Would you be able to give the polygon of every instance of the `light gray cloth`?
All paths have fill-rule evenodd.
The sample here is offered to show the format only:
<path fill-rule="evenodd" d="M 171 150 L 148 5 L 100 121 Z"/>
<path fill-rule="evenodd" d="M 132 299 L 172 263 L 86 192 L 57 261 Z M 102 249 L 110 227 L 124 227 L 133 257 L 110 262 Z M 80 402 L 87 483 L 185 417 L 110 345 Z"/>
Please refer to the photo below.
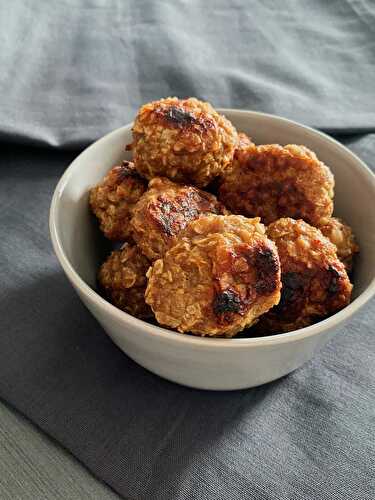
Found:
<path fill-rule="evenodd" d="M 149 2 L 91 1 L 27 2 L 0 3 L 0 136 L 3 140 L 0 158 L 0 395 L 78 457 L 91 471 L 126 498 L 137 500 L 260 499 L 303 500 L 369 500 L 374 498 L 375 352 L 374 301 L 351 322 L 310 362 L 286 378 L 258 389 L 229 393 L 195 391 L 166 382 L 140 368 L 115 347 L 73 293 L 52 252 L 48 234 L 48 208 L 55 183 L 76 153 L 60 149 L 82 146 L 130 119 L 136 106 L 150 99 L 170 94 L 203 96 L 219 106 L 243 107 L 282 114 L 344 135 L 338 136 L 373 166 L 375 147 L 374 80 L 375 25 L 374 2 L 353 1 L 255 2 L 235 1 Z M 36 145 L 61 146 L 47 149 Z M 347 135 L 361 131 L 367 135 Z"/>
<path fill-rule="evenodd" d="M 55 442 L 51 441 L 45 434 L 39 431 L 29 422 L 0 402 L 0 500 L 118 500 L 119 496 L 112 491 L 105 485 L 95 480 L 92 476 L 74 457 Z"/>

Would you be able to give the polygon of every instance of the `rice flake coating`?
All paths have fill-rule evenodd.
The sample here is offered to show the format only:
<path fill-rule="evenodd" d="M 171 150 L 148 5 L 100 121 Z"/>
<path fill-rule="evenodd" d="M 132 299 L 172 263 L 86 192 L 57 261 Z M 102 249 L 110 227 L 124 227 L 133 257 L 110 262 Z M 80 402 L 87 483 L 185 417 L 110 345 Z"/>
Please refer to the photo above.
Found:
<path fill-rule="evenodd" d="M 131 223 L 133 238 L 145 256 L 152 261 L 163 256 L 166 250 L 172 246 L 179 232 L 191 221 L 206 213 L 226 214 L 227 212 L 224 206 L 217 200 L 215 196 L 192 186 L 177 184 L 165 178 L 155 178 L 149 182 L 149 188 L 142 196 L 134 208 Z"/>
<path fill-rule="evenodd" d="M 344 263 L 347 272 L 351 272 L 352 268 L 353 258 L 355 253 L 359 252 L 359 248 L 352 230 L 350 226 L 340 219 L 335 217 L 333 217 L 323 222 L 325 223 L 319 228 L 323 235 L 325 236 L 336 246 L 338 258 Z"/>
<path fill-rule="evenodd" d="M 250 217 L 260 216 L 266 225 L 282 217 L 300 218 L 316 226 L 333 214 L 334 178 L 328 167 L 316 157 L 315 153 L 303 146 L 292 145 L 282 146 L 274 144 L 249 147 L 243 149 L 236 155 L 231 168 L 224 173 L 219 190 L 219 199 L 234 213 L 238 213 Z"/>
<path fill-rule="evenodd" d="M 256 321 L 259 316 L 267 311 L 279 301 L 281 284 L 280 277 L 280 264 L 275 245 L 265 235 L 265 230 L 258 218 L 250 219 L 240 216 L 205 215 L 190 223 L 180 234 L 175 245 L 160 259 L 155 262 L 148 272 L 148 284 L 145 295 L 146 301 L 152 308 L 159 323 L 174 329 L 182 333 L 187 332 L 203 336 L 220 336 L 231 337 Z"/>
<path fill-rule="evenodd" d="M 277 247 L 281 265 L 281 274 L 282 286 L 280 303 L 263 316 L 255 327 L 254 333 L 282 333 L 305 327 L 338 311 L 347 305 L 350 301 L 352 287 L 344 266 L 337 256 L 335 247 L 317 228 L 313 227 L 301 220 L 296 220 L 289 218 L 282 218 L 267 227 L 267 236 L 274 241 Z"/>
<path fill-rule="evenodd" d="M 255 147 L 255 145 L 252 141 L 252 140 L 248 135 L 243 132 L 239 132 L 238 135 L 238 144 L 234 154 L 234 160 L 238 160 L 249 148 Z"/>
<path fill-rule="evenodd" d="M 209 103 L 200 101 L 195 98 L 181 99 L 170 97 L 143 105 L 139 110 L 133 126 L 133 142 L 128 148 L 132 150 L 135 164 L 140 174 L 149 179 L 160 176 L 167 177 L 178 182 L 192 184 L 203 188 L 214 178 L 223 172 L 227 166 L 231 163 L 238 140 L 237 132 L 229 120 L 215 111 Z"/>
<path fill-rule="evenodd" d="M 98 282 L 106 297 L 111 303 L 120 309 L 138 318 L 147 320 L 153 318 L 152 310 L 145 302 L 144 295 L 147 283 L 146 273 L 150 266 L 149 261 L 141 254 L 136 246 L 125 243 L 120 250 L 114 250 L 100 268 L 98 275 Z"/>
<path fill-rule="evenodd" d="M 130 239 L 130 220 L 134 206 L 147 188 L 147 184 L 145 180 L 141 178 L 135 169 L 133 163 L 125 161 L 119 166 L 113 167 L 99 184 L 90 190 L 89 202 L 91 209 L 98 219 L 100 224 L 100 229 L 107 238 L 114 241 L 125 241 Z"/>

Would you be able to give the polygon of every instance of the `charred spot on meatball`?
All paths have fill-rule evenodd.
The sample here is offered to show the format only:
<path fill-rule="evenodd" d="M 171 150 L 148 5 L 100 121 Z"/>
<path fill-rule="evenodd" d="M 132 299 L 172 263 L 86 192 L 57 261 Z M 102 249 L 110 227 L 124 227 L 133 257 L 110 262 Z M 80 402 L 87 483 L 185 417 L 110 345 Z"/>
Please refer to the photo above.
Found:
<path fill-rule="evenodd" d="M 256 288 L 258 293 L 263 294 L 267 294 L 273 292 L 277 288 L 278 284 L 275 278 L 280 270 L 280 264 L 278 259 L 274 252 L 269 248 L 261 248 L 256 252 L 255 259 L 255 264 L 256 268 L 257 278 Z"/>
<path fill-rule="evenodd" d="M 133 163 L 129 161 L 124 160 L 119 167 L 114 167 L 114 171 L 116 172 L 118 182 L 120 183 L 126 179 L 126 178 L 131 177 L 135 179 L 140 179 L 144 184 L 144 180 L 139 174 L 136 170 Z"/>
<path fill-rule="evenodd" d="M 220 204 L 216 203 L 213 206 L 213 197 L 208 198 L 204 192 L 200 192 L 193 188 L 186 187 L 182 195 L 178 195 L 172 200 L 164 195 L 158 196 L 156 202 L 150 204 L 150 215 L 163 232 L 170 236 L 176 235 L 179 231 L 185 227 L 186 223 L 198 217 L 200 213 L 212 212 L 215 213 L 223 211 Z"/>
<path fill-rule="evenodd" d="M 230 289 L 226 289 L 228 290 L 221 291 L 216 294 L 213 303 L 213 309 L 216 315 L 221 315 L 227 313 L 235 312 L 236 313 L 240 312 L 241 308 L 241 300 L 239 295 L 234 291 Z"/>
<path fill-rule="evenodd" d="M 191 125 L 198 124 L 198 120 L 189 112 L 180 107 L 175 106 L 171 106 L 164 114 L 166 120 L 173 125 L 180 126 L 187 126 Z"/>

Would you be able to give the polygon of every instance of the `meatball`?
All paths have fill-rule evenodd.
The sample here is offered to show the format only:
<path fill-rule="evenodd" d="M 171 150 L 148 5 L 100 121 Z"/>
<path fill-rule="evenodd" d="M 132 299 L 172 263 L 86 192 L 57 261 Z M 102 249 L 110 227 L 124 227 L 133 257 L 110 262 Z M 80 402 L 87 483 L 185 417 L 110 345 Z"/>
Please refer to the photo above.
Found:
<path fill-rule="evenodd" d="M 251 217 L 259 216 L 266 225 L 282 217 L 300 218 L 314 225 L 318 225 L 322 219 L 330 217 L 333 210 L 334 178 L 328 167 L 319 160 L 313 152 L 302 146 L 288 145 L 284 147 L 274 144 L 249 147 L 239 153 L 234 160 L 233 167 L 225 172 L 219 190 L 219 198 L 232 212 Z"/>
<path fill-rule="evenodd" d="M 350 272 L 352 268 L 352 261 L 355 253 L 359 252 L 359 247 L 356 242 L 354 235 L 350 226 L 344 223 L 340 218 L 333 217 L 325 221 L 324 225 L 319 227 L 320 231 L 336 246 L 338 258 L 343 262 L 347 271 Z"/>
<path fill-rule="evenodd" d="M 105 177 L 101 183 L 91 189 L 90 193 L 89 202 L 92 210 L 100 222 L 100 229 L 108 239 L 116 241 L 124 241 L 129 239 L 130 235 L 130 228 L 129 224 L 133 207 L 147 188 L 147 184 L 145 180 L 141 178 L 135 169 L 133 163 L 125 161 L 121 165 L 113 167 Z"/>
<path fill-rule="evenodd" d="M 98 282 L 106 297 L 111 303 L 120 309 L 132 315 L 141 319 L 150 319 L 154 317 L 150 308 L 145 302 L 144 295 L 147 283 L 146 274 L 150 265 L 148 261 L 138 250 L 135 246 L 125 243 L 120 250 L 113 251 L 106 261 L 101 265 L 98 275 Z"/>
<path fill-rule="evenodd" d="M 136 167 L 140 174 L 149 179 L 159 176 L 164 176 L 176 181 L 195 185 L 199 187 L 204 187 L 215 177 L 222 173 L 232 160 L 238 139 L 237 132 L 229 120 L 217 113 L 211 105 L 193 98 L 183 100 L 170 97 L 146 104 L 140 108 L 133 127 L 133 143 L 127 148 L 132 149 Z"/>
<path fill-rule="evenodd" d="M 134 208 L 131 224 L 134 239 L 145 256 L 152 260 L 162 257 L 167 249 L 174 243 L 176 236 L 191 220 L 198 218 L 201 214 L 208 213 L 222 214 L 226 213 L 224 206 L 218 201 L 214 195 L 202 191 L 195 187 L 177 184 L 165 178 L 156 178 L 149 182 L 149 189 L 140 199 Z"/>
<path fill-rule="evenodd" d="M 174 246 L 166 252 L 163 258 L 156 261 L 148 273 L 148 284 L 145 295 L 147 303 L 151 306 L 158 322 L 182 333 L 187 332 L 203 336 L 220 336 L 231 337 L 253 323 L 259 316 L 267 311 L 279 301 L 281 284 L 279 259 L 275 245 L 265 235 L 265 230 L 259 218 L 250 219 L 240 216 L 225 216 L 209 214 L 191 222 L 180 234 Z"/>
<path fill-rule="evenodd" d="M 321 319 L 338 311 L 349 303 L 352 287 L 344 266 L 337 256 L 335 247 L 320 231 L 301 220 L 296 220 L 289 218 L 283 218 L 270 225 L 267 229 L 267 236 L 275 242 L 280 257 L 282 286 L 280 303 L 263 316 L 252 333 L 278 333 L 292 331 L 309 325 Z"/>

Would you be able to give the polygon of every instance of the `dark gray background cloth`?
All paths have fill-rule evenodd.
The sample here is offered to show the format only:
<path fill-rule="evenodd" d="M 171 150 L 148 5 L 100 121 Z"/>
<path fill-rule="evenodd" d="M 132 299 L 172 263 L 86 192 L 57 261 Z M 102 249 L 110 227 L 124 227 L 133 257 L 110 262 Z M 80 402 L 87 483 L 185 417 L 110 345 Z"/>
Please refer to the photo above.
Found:
<path fill-rule="evenodd" d="M 341 134 L 337 136 L 373 167 L 375 151 L 375 15 L 373 2 L 349 1 L 247 2 L 243 1 L 129 2 L 99 0 L 40 2 L 0 2 L 0 283 L 0 396 L 73 453 L 90 470 L 125 498 L 136 500 L 260 499 L 303 500 L 369 500 L 374 498 L 375 416 L 375 305 L 374 301 L 346 326 L 310 363 L 281 380 L 253 390 L 219 393 L 192 390 L 164 381 L 139 367 L 116 348 L 77 298 L 54 257 L 48 234 L 48 210 L 53 190 L 64 169 L 86 143 L 131 119 L 136 106 L 149 99 L 169 95 L 198 95 L 219 106 L 247 108 L 276 113 Z"/>

